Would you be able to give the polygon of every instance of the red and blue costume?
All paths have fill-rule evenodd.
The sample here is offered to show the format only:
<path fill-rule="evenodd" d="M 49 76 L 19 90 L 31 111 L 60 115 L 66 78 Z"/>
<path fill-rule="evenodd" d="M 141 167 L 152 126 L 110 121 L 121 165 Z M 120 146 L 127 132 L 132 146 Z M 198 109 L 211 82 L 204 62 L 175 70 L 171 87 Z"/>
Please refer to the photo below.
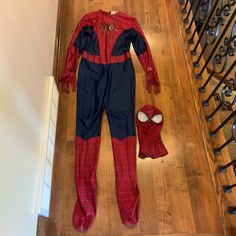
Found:
<path fill-rule="evenodd" d="M 138 221 L 139 197 L 139 192 L 137 184 L 136 169 L 136 140 L 135 117 L 135 74 L 133 65 L 130 54 L 130 45 L 132 44 L 146 74 L 146 81 L 147 89 L 150 93 L 153 85 L 155 93 L 161 92 L 158 77 L 148 44 L 139 24 L 135 18 L 124 13 L 120 12 L 114 13 L 100 10 L 98 11 L 89 13 L 84 16 L 78 25 L 74 33 L 68 49 L 65 70 L 61 77 L 59 78 L 63 85 L 63 89 L 68 92 L 77 88 L 76 148 L 76 187 L 78 196 L 73 215 L 73 221 L 75 228 L 81 231 L 86 231 L 94 220 L 96 213 L 96 193 L 97 189 L 96 178 L 96 171 L 99 152 L 101 125 L 103 111 L 105 110 L 108 118 L 112 140 L 112 145 L 115 164 L 117 198 L 122 221 L 127 227 L 134 227 Z M 81 55 L 82 57 L 79 68 L 78 77 L 78 82 L 76 82 L 76 70 L 78 59 Z"/>

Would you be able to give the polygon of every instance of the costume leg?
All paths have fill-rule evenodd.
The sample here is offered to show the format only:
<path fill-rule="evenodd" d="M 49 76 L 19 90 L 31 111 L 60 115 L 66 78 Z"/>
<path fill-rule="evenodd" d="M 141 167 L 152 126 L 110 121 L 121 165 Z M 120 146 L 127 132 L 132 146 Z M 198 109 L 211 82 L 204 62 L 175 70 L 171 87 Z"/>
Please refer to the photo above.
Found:
<path fill-rule="evenodd" d="M 77 195 L 77 199 L 73 216 L 73 221 L 75 228 L 83 232 L 87 230 L 95 218 L 96 212 L 96 190 L 97 192 L 96 173 L 99 151 L 101 126 L 103 107 L 103 100 L 105 92 L 104 80 L 101 76 L 102 69 L 101 65 L 90 62 L 84 59 L 81 60 L 78 78 L 77 108 L 76 135 L 76 155 L 75 176 Z"/>
<path fill-rule="evenodd" d="M 105 101 L 105 107 L 109 122 L 112 139 L 113 151 L 116 175 L 116 189 L 120 213 L 122 221 L 126 226 L 131 227 L 135 226 L 138 222 L 139 194 L 137 183 L 136 170 L 136 143 L 135 120 L 135 76 L 132 61 L 129 60 L 124 62 L 115 64 L 110 64 L 109 71 L 109 80 L 110 82 L 108 92 Z"/>

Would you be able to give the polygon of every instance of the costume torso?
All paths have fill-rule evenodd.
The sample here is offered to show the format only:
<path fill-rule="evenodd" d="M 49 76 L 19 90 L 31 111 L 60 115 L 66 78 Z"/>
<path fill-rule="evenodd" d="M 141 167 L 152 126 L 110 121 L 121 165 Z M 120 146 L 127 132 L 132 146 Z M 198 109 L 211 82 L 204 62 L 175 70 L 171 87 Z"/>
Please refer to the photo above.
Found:
<path fill-rule="evenodd" d="M 79 56 L 82 56 L 92 62 L 102 64 L 117 63 L 122 62 L 130 58 L 130 45 L 132 44 L 145 72 L 146 72 L 148 89 L 150 92 L 150 86 L 154 85 L 156 94 L 160 91 L 160 87 L 156 70 L 148 43 L 137 20 L 133 17 L 122 12 L 118 12 L 114 14 L 100 10 L 98 11 L 89 13 L 84 16 L 76 28 L 68 49 L 65 70 L 60 80 L 64 83 L 64 89 L 68 90 L 70 83 L 74 91 L 76 87 L 76 83 L 75 72 Z"/>
<path fill-rule="evenodd" d="M 136 52 L 139 56 L 147 50 L 145 40 L 140 31 L 140 28 L 136 20 L 132 17 L 120 12 L 113 14 L 101 10 L 89 14 L 84 17 L 79 25 L 76 30 L 77 34 L 76 33 L 75 44 L 81 54 L 86 58 L 93 62 L 104 64 L 111 63 L 121 62 L 131 57 L 129 52 L 131 43 L 132 41 Z"/>

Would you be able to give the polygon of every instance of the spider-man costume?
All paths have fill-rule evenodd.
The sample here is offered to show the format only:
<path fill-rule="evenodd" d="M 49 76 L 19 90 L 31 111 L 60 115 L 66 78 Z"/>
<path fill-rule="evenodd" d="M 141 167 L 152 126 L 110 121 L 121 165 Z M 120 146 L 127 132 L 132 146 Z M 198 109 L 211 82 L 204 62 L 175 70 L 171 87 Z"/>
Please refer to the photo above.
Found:
<path fill-rule="evenodd" d="M 136 123 L 138 132 L 139 146 L 139 152 L 138 156 L 143 159 L 147 158 L 148 157 L 155 159 L 155 158 L 162 157 L 168 154 L 168 152 L 162 140 L 161 135 L 161 131 L 164 123 L 163 119 L 163 115 L 161 111 L 157 108 L 152 105 L 146 104 L 146 105 L 140 108 L 137 114 L 136 119 Z"/>
<path fill-rule="evenodd" d="M 96 171 L 99 152 L 101 125 L 103 111 L 105 110 L 107 114 L 112 138 L 112 145 L 115 164 L 116 182 L 116 190 L 122 222 L 129 227 L 134 227 L 138 221 L 139 197 L 136 174 L 136 142 L 135 119 L 135 73 L 130 54 L 130 45 L 132 44 L 146 74 L 146 88 L 150 92 L 153 85 L 155 93 L 161 92 L 158 77 L 148 44 L 137 20 L 133 17 L 121 12 L 112 13 L 100 10 L 98 11 L 89 13 L 84 16 L 78 25 L 74 33 L 67 52 L 65 71 L 59 79 L 62 82 L 64 91 L 69 92 L 71 87 L 74 92 L 78 86 L 77 95 L 76 142 L 76 179 L 77 199 L 73 216 L 73 221 L 75 228 L 81 231 L 86 231 L 94 220 L 96 213 L 96 192 L 97 188 L 96 179 Z M 78 82 L 76 82 L 76 68 L 79 56 L 83 56 L 79 67 Z"/>

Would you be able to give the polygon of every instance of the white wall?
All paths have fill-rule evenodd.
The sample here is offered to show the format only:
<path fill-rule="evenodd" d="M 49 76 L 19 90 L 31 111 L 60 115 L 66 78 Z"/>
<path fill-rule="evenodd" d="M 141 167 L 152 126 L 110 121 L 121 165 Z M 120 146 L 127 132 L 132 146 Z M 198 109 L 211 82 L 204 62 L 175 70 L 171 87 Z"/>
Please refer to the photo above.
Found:
<path fill-rule="evenodd" d="M 40 152 L 42 139 L 46 97 L 48 85 L 47 76 L 52 74 L 57 7 L 57 0 L 13 0 L 9 1 L 1 1 L 0 14 L 0 236 L 29 236 L 36 234 L 37 216 L 35 213 L 35 206 L 39 175 L 40 159 Z"/>

